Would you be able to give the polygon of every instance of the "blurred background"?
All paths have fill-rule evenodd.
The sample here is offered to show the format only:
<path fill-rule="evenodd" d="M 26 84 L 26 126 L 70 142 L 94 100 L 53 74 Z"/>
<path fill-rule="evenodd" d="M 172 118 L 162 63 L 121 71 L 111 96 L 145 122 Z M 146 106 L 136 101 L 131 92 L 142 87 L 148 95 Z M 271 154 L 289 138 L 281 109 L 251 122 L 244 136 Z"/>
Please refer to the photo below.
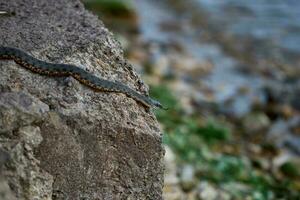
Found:
<path fill-rule="evenodd" d="M 243 199 L 252 200 L 285 199 L 300 199 L 300 100 L 300 0 L 254 0 L 248 1 L 232 0 L 82 0 L 87 8 L 98 14 L 123 47 L 126 57 L 150 87 L 151 96 L 161 101 L 169 110 L 154 110 L 164 133 L 163 140 L 166 150 L 165 160 L 166 164 L 164 194 L 165 200 L 201 200 Z"/>

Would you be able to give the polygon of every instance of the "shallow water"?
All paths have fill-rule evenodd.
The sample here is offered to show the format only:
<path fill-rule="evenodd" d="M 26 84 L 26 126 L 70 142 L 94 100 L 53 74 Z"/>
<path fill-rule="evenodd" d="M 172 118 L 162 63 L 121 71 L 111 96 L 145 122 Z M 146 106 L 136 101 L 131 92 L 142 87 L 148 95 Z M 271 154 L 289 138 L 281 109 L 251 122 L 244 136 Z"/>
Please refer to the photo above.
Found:
<path fill-rule="evenodd" d="M 225 30 L 236 35 L 236 36 L 249 37 L 265 40 L 270 40 L 281 48 L 299 53 L 300 53 L 300 1 L 296 0 L 253 0 L 249 1 L 233 0 L 197 0 L 202 7 L 210 14 L 212 18 L 220 23 L 224 23 L 227 25 Z"/>

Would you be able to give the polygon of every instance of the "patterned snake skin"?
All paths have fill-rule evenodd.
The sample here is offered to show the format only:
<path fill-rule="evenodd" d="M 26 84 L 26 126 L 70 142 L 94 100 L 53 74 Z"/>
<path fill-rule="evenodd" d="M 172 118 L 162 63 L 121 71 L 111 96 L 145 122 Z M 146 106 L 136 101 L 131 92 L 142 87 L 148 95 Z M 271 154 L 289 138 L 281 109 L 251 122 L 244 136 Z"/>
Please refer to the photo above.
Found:
<path fill-rule="evenodd" d="M 164 107 L 157 101 L 139 93 L 125 85 L 119 82 L 114 82 L 110 81 L 97 77 L 90 73 L 74 65 L 68 64 L 59 64 L 49 63 L 35 58 L 21 50 L 16 48 L 10 47 L 0 46 L 0 59 L 5 59 L 14 60 L 18 64 L 33 72 L 41 75 L 56 76 L 71 76 L 73 77 L 83 84 L 98 91 L 111 92 L 123 93 L 132 98 L 138 102 L 142 104 L 148 108 L 155 107 L 160 108 Z"/>

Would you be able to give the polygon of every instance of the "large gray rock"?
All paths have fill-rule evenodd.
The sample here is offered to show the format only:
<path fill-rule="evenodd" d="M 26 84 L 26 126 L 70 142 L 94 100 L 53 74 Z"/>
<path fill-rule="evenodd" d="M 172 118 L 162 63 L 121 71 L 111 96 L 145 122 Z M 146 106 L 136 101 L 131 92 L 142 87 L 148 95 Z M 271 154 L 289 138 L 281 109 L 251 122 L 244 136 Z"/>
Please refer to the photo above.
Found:
<path fill-rule="evenodd" d="M 59 78 L 47 77 L 34 74 L 11 61 L 0 61 L 0 148 L 9 153 L 9 159 L 2 159 L 0 178 L 0 199 L 71 199 L 161 199 L 163 180 L 163 148 L 161 144 L 161 133 L 157 122 L 152 112 L 147 110 L 135 101 L 123 94 L 95 92 L 71 78 Z M 9 11 L 10 15 L 0 15 L 0 45 L 18 47 L 45 61 L 63 63 L 71 63 L 82 66 L 87 70 L 96 75 L 107 79 L 120 81 L 143 93 L 147 93 L 147 88 L 125 60 L 119 44 L 113 39 L 111 34 L 96 17 L 85 10 L 79 0 L 16 0 L 12 1 L 0 0 L 0 6 L 1 10 Z"/>

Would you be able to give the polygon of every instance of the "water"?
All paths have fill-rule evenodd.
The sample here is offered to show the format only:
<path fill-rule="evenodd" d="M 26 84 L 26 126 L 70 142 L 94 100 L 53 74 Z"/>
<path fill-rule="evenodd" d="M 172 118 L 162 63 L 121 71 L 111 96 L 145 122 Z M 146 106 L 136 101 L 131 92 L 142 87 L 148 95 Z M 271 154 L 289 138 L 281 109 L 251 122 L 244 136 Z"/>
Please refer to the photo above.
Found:
<path fill-rule="evenodd" d="M 202 83 L 213 91 L 214 100 L 220 108 L 222 112 L 237 116 L 242 116 L 251 111 L 253 99 L 260 99 L 264 102 L 264 97 L 262 94 L 261 89 L 263 86 L 263 81 L 260 80 L 260 77 L 256 77 L 239 73 L 237 70 L 239 64 L 235 59 L 228 56 L 223 52 L 221 47 L 217 44 L 211 43 L 205 43 L 197 41 L 199 37 L 198 33 L 195 30 L 199 27 L 188 27 L 185 21 L 185 17 L 181 18 L 176 11 L 172 9 L 162 2 L 146 0 L 137 0 L 136 4 L 140 19 L 140 27 L 144 39 L 150 41 L 155 41 L 161 43 L 168 43 L 174 41 L 176 41 L 184 46 L 184 49 L 200 61 L 209 60 L 213 63 L 214 69 L 211 74 L 204 78 L 202 78 Z M 166 31 L 161 29 L 161 23 L 167 21 L 174 21 L 184 28 L 179 31 Z M 199 92 L 197 99 L 201 105 L 202 104 L 209 101 L 201 91 L 197 91 Z M 239 92 L 241 88 L 248 88 L 248 94 L 240 94 Z M 230 99 L 231 103 L 227 104 Z"/>
<path fill-rule="evenodd" d="M 225 30 L 237 36 L 246 37 L 251 37 L 263 40 L 269 40 L 279 47 L 285 50 L 300 53 L 300 0 L 249 0 L 245 1 L 237 0 L 197 0 L 204 10 L 209 13 L 213 20 L 216 20 L 217 22 L 226 24 Z"/>
<path fill-rule="evenodd" d="M 212 72 L 207 77 L 199 77 L 204 85 L 211 89 L 216 103 L 227 113 L 237 116 L 243 116 L 252 110 L 253 101 L 259 101 L 262 105 L 266 103 L 266 97 L 264 93 L 264 87 L 267 85 L 274 85 L 273 81 L 280 85 L 280 81 L 285 80 L 285 75 L 272 65 L 272 76 L 268 77 L 263 75 L 258 69 L 256 65 L 262 59 L 274 61 L 279 61 L 282 65 L 297 69 L 300 63 L 300 1 L 292 0 L 287 0 L 283 1 L 277 0 L 254 0 L 250 1 L 232 0 L 187 0 L 177 7 L 169 0 L 160 1 L 158 0 L 135 0 L 140 20 L 140 27 L 142 35 L 145 40 L 169 44 L 175 41 L 183 46 L 185 50 L 195 57 L 199 60 L 208 60 L 212 62 L 214 67 Z M 225 50 L 224 43 L 220 43 L 212 37 L 212 40 L 202 40 L 201 30 L 208 31 L 209 36 L 213 36 L 217 32 L 217 36 L 224 34 L 233 36 L 234 40 L 230 43 L 237 46 L 245 56 L 254 55 L 254 62 L 246 63 L 246 69 L 253 70 L 253 74 L 241 73 L 241 60 Z M 167 30 L 161 27 L 165 22 L 173 24 L 181 28 L 178 30 Z M 192 18 L 202 18 L 209 26 L 202 27 L 201 24 L 190 23 Z M 198 90 L 200 105 L 202 101 L 206 101 L 205 94 Z M 240 93 L 242 88 L 246 88 L 247 93 Z M 251 45 L 244 43 L 250 41 Z"/>

